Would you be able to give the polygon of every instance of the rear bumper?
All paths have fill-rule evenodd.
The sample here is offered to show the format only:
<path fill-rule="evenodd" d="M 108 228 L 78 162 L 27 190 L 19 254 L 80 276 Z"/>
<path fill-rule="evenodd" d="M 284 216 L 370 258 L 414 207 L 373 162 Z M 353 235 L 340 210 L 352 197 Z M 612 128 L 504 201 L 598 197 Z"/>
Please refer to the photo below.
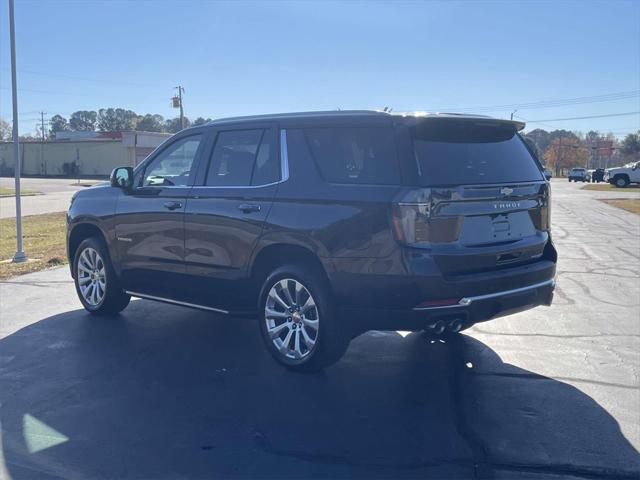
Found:
<path fill-rule="evenodd" d="M 410 250 L 398 251 L 396 258 L 364 262 L 352 259 L 334 260 L 334 270 L 331 276 L 337 307 L 343 318 L 353 324 L 358 331 L 373 330 L 417 330 L 427 328 L 440 321 L 460 320 L 465 328 L 475 323 L 518 312 L 538 306 L 551 304 L 554 292 L 557 254 L 553 244 L 550 240 L 546 245 L 541 258 L 532 262 L 496 269 L 481 270 L 472 273 L 444 276 L 437 262 L 431 255 Z"/>
<path fill-rule="evenodd" d="M 520 288 L 461 298 L 456 305 L 425 307 L 417 307 L 410 310 L 362 309 L 342 309 L 343 318 L 349 319 L 356 333 L 374 329 L 381 330 L 419 330 L 432 328 L 442 321 L 447 327 L 458 321 L 463 329 L 472 326 L 473 324 L 524 311 L 539 306 L 550 306 L 553 300 L 555 285 L 555 279 L 550 280 Z"/>

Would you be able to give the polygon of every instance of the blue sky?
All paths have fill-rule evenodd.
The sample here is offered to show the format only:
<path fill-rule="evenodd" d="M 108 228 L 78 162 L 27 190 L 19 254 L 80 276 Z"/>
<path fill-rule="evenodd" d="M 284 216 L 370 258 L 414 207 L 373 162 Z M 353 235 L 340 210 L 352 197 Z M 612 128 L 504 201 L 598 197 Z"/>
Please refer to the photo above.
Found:
<path fill-rule="evenodd" d="M 640 1 L 570 2 L 275 2 L 44 0 L 16 0 L 20 133 L 34 132 L 38 111 L 68 116 L 74 110 L 124 106 L 139 113 L 158 113 L 168 118 L 176 115 L 169 102 L 177 84 L 185 86 L 185 114 L 191 118 L 307 110 L 393 107 L 395 111 L 474 111 L 507 118 L 516 104 L 635 92 L 617 100 L 540 108 L 519 108 L 515 115 L 531 121 L 640 111 Z M 10 70 L 7 0 L 0 0 L 0 118 L 11 119 Z M 540 127 L 578 130 L 599 129 L 621 135 L 640 127 L 640 115 L 634 115 L 543 123 Z"/>

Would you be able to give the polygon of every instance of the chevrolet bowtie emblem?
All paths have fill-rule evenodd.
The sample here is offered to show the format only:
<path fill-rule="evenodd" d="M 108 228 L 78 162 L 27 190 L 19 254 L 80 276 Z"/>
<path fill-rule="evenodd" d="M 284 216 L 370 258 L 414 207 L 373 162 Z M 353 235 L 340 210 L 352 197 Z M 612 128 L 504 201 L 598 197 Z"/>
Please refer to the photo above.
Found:
<path fill-rule="evenodd" d="M 513 189 L 508 187 L 504 187 L 500 189 L 500 193 L 503 195 L 509 195 L 513 193 Z"/>

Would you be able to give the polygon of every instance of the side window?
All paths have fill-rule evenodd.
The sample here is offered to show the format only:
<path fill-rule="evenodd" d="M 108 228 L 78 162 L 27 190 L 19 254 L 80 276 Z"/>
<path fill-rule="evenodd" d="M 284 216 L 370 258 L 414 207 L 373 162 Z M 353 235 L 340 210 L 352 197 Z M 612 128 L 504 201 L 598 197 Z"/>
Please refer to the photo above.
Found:
<path fill-rule="evenodd" d="M 144 186 L 186 186 L 188 183 L 194 160 L 202 139 L 202 135 L 198 134 L 180 139 L 168 147 L 164 150 L 146 166 L 144 173 L 142 184 Z"/>
<path fill-rule="evenodd" d="M 257 155 L 252 177 L 251 181 L 251 185 L 263 185 L 279 181 L 281 176 L 280 167 L 280 163 L 276 153 L 276 134 L 275 129 L 267 129 L 264 133 Z"/>
<path fill-rule="evenodd" d="M 249 130 L 225 131 L 218 134 L 211 160 L 205 184 L 209 186 L 239 186 L 260 185 L 276 181 L 279 177 L 279 166 L 277 162 L 275 151 L 275 129 L 264 130 L 260 129 Z"/>
<path fill-rule="evenodd" d="M 325 128 L 305 129 L 305 135 L 312 154 L 325 180 L 329 182 L 363 184 L 398 184 L 400 180 L 399 168 L 397 162 L 393 130 L 389 128 L 379 127 L 369 128 Z"/>

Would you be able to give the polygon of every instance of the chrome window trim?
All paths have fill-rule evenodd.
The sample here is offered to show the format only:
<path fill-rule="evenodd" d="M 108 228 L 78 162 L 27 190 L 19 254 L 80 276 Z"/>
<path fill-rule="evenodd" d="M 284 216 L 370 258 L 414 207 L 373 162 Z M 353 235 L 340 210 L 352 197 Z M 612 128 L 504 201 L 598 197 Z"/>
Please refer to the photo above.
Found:
<path fill-rule="evenodd" d="M 445 309 L 457 308 L 470 306 L 473 302 L 520 293 L 548 286 L 555 287 L 555 278 L 544 282 L 515 289 L 477 296 L 461 298 L 457 304 L 451 305 L 427 307 L 416 307 L 412 309 L 415 311 L 425 311 Z"/>
<path fill-rule="evenodd" d="M 280 129 L 280 146 L 281 168 L 281 182 L 287 181 L 289 177 L 289 167 L 288 154 L 287 133 L 287 129 Z"/>
<path fill-rule="evenodd" d="M 229 311 L 221 309 L 185 302 L 175 300 L 136 292 L 126 290 L 125 293 L 134 297 L 145 299 L 147 299 L 183 306 L 225 314 L 229 314 Z"/>
<path fill-rule="evenodd" d="M 288 153 L 286 129 L 280 129 L 280 151 L 281 173 L 281 179 L 277 181 L 259 185 L 222 185 L 218 186 L 212 185 L 197 185 L 190 188 L 194 189 L 218 189 L 241 188 L 245 189 L 250 188 L 262 188 L 271 186 L 286 182 L 289 178 L 289 172 Z"/>

